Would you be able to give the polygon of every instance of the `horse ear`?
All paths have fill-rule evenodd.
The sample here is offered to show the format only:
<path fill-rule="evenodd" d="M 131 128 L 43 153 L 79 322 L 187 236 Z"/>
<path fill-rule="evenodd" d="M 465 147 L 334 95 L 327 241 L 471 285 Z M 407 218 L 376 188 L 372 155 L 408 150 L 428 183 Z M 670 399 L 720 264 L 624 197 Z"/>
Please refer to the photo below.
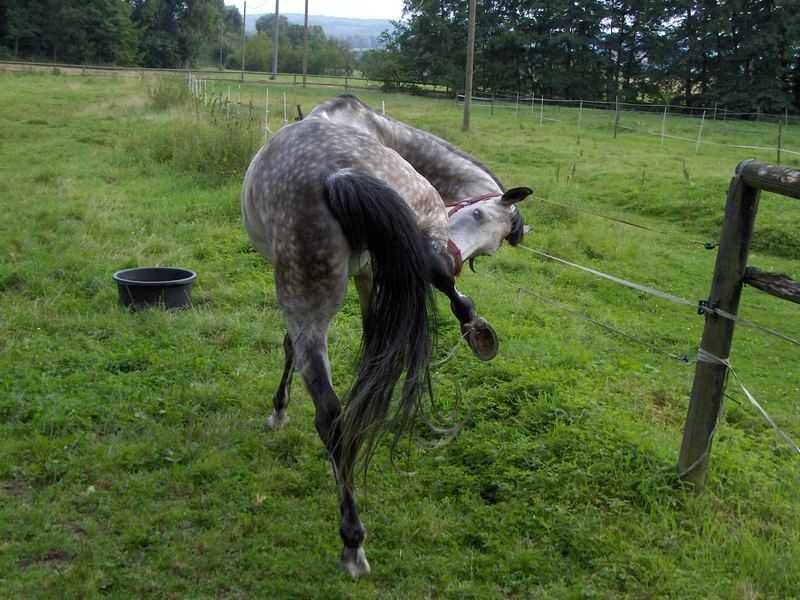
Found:
<path fill-rule="evenodd" d="M 502 205 L 510 206 L 525 199 L 529 195 L 533 193 L 532 189 L 525 187 L 516 187 L 505 192 L 499 201 Z"/>

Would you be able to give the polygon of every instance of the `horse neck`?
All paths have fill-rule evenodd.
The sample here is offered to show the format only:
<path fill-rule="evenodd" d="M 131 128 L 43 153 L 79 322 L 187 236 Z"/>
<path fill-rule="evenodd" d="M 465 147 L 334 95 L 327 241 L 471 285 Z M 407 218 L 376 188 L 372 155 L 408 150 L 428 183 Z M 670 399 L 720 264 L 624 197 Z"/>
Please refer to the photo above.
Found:
<path fill-rule="evenodd" d="M 396 151 L 419 173 L 429 181 L 447 204 L 489 193 L 502 192 L 500 184 L 487 168 L 438 137 L 373 112 L 370 127 L 384 145 Z"/>

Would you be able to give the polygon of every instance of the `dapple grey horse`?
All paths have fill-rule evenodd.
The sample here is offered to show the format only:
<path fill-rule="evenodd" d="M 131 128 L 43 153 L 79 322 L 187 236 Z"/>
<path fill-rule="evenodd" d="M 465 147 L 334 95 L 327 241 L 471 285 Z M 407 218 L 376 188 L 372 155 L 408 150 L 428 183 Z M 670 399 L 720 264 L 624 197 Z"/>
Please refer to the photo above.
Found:
<path fill-rule="evenodd" d="M 488 359 L 496 353 L 497 339 L 491 327 L 478 315 L 473 301 L 456 288 L 455 281 L 463 263 L 479 255 L 492 255 L 506 239 L 514 245 L 523 238 L 523 222 L 515 203 L 532 193 L 527 187 L 504 191 L 498 179 L 478 161 L 439 138 L 375 112 L 353 96 L 341 96 L 316 107 L 305 119 L 281 129 L 254 157 L 245 176 L 241 199 L 244 223 L 251 242 L 273 267 L 277 297 L 286 319 L 285 371 L 275 396 L 269 426 L 274 430 L 286 425 L 290 383 L 296 367 L 316 409 L 315 425 L 332 461 L 341 511 L 340 534 L 344 545 L 339 566 L 354 577 L 371 572 L 363 548 L 365 532 L 356 507 L 353 475 L 358 465 L 365 466 L 381 432 L 388 428 L 398 437 L 408 430 L 422 398 L 431 351 L 434 304 L 432 286 L 446 295 L 468 341 L 479 358 Z M 356 377 L 343 405 L 334 391 L 327 347 L 329 322 L 342 305 L 350 277 L 355 281 L 361 304 L 363 331 L 360 363 Z M 394 391 L 404 371 L 405 375 L 398 394 Z"/>

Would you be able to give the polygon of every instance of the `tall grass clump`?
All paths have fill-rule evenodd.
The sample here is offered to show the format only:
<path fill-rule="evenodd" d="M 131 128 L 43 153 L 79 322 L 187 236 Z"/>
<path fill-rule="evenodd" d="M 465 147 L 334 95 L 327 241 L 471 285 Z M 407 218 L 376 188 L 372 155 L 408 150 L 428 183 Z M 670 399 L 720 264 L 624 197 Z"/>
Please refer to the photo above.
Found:
<path fill-rule="evenodd" d="M 260 135 L 256 132 L 251 110 L 238 116 L 233 110 L 214 115 L 208 112 L 197 111 L 193 117 L 185 117 L 175 122 L 168 133 L 172 147 L 171 165 L 184 172 L 195 174 L 199 181 L 208 185 L 220 185 L 233 178 L 240 179 L 243 175 L 251 158 L 260 145 Z"/>
<path fill-rule="evenodd" d="M 188 87 L 183 79 L 178 76 L 157 76 L 152 86 L 148 89 L 149 101 L 149 105 L 152 110 L 160 111 L 184 105 L 189 101 L 190 96 Z"/>
<path fill-rule="evenodd" d="M 124 147 L 124 159 L 141 164 L 154 163 L 164 165 L 177 172 L 191 176 L 196 183 L 203 187 L 217 187 L 242 177 L 252 157 L 263 139 L 260 127 L 256 124 L 252 105 L 246 106 L 236 105 L 221 97 L 191 97 L 188 91 L 177 92 L 177 88 L 185 90 L 185 84 L 176 87 L 163 82 L 157 89 L 166 91 L 151 94 L 151 98 L 160 98 L 159 103 L 151 102 L 149 108 L 153 119 L 161 123 L 157 126 L 134 132 Z M 186 102 L 181 105 L 170 105 L 165 108 L 157 108 L 180 93 L 186 95 Z"/>

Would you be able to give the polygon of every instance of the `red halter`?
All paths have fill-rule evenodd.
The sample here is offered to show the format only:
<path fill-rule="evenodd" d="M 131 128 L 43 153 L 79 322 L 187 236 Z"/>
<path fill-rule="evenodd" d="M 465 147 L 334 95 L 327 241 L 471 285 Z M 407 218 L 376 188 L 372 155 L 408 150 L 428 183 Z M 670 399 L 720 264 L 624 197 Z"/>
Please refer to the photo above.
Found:
<path fill-rule="evenodd" d="M 454 203 L 444 205 L 451 210 L 448 211 L 448 218 L 460 210 L 471 205 L 488 199 L 503 196 L 502 192 L 495 192 L 489 193 L 483 195 L 470 198 Z"/>
<path fill-rule="evenodd" d="M 462 209 L 482 201 L 493 198 L 503 196 L 502 192 L 493 192 L 459 201 L 460 202 L 445 205 L 448 209 L 448 218 L 452 217 L 455 213 Z M 462 271 L 463 261 L 461 251 L 452 239 L 448 239 L 448 248 L 454 258 L 454 276 L 458 277 Z"/>

